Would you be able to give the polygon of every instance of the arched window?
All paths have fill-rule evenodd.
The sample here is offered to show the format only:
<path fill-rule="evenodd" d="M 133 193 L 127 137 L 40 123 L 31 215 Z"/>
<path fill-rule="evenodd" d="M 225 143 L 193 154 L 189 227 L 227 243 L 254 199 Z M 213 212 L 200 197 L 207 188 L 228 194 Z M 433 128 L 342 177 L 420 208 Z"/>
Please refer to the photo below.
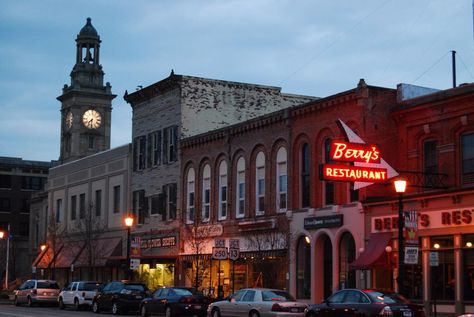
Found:
<path fill-rule="evenodd" d="M 227 182 L 227 163 L 224 161 L 222 161 L 219 166 L 219 199 L 218 216 L 218 220 L 223 220 L 227 218 L 227 187 L 228 189 Z"/>
<path fill-rule="evenodd" d="M 256 170 L 255 176 L 256 175 L 255 191 L 256 199 L 256 215 L 264 215 L 265 211 L 265 156 L 263 152 L 259 152 L 256 158 L 256 162 L 255 166 Z"/>
<path fill-rule="evenodd" d="M 202 186 L 202 199 L 201 220 L 203 222 L 207 222 L 209 221 L 210 213 L 210 205 L 211 177 L 211 171 L 210 166 L 211 165 L 207 164 L 204 167 L 203 171 Z"/>
<path fill-rule="evenodd" d="M 349 264 L 355 260 L 355 242 L 351 233 L 345 232 L 342 236 L 340 242 L 339 248 L 340 252 L 339 263 L 339 289 L 348 288 L 352 288 L 356 287 L 355 271 L 350 269 Z"/>
<path fill-rule="evenodd" d="M 298 299 L 311 299 L 311 249 L 310 240 L 308 236 L 304 236 L 299 238 L 297 243 L 296 258 L 297 282 L 297 290 L 296 295 Z"/>
<path fill-rule="evenodd" d="M 187 215 L 186 220 L 188 224 L 194 223 L 195 219 L 195 173 L 193 168 L 188 169 L 187 178 L 187 187 L 186 185 L 187 190 L 186 213 Z"/>
<path fill-rule="evenodd" d="M 287 196 L 288 198 L 287 189 L 287 153 L 286 148 L 280 147 L 277 153 L 276 164 L 276 183 L 277 181 L 276 188 L 276 210 L 279 212 L 285 212 L 287 209 Z"/>
<path fill-rule="evenodd" d="M 236 212 L 236 218 L 243 218 L 245 214 L 245 161 L 243 157 L 240 157 L 237 162 L 236 185 L 236 204 L 235 208 Z"/>
<path fill-rule="evenodd" d="M 301 206 L 302 208 L 310 206 L 310 159 L 309 146 L 306 142 L 302 147 L 301 152 Z"/>
<path fill-rule="evenodd" d="M 334 200 L 335 193 L 335 189 L 334 182 L 329 181 L 325 181 L 324 184 L 324 190 L 325 200 L 324 200 L 326 205 L 331 205 L 335 203 L 335 198 Z M 331 140 L 332 139 L 328 138 L 324 140 L 324 163 L 329 163 L 331 162 L 330 153 Z"/>

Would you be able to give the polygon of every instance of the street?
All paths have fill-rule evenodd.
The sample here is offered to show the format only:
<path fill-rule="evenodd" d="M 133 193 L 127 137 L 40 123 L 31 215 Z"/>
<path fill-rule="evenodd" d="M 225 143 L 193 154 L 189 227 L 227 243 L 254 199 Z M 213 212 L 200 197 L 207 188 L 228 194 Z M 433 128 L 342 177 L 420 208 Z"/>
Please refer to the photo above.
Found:
<path fill-rule="evenodd" d="M 80 317 L 85 317 L 102 316 L 100 315 L 108 316 L 108 315 L 112 316 L 111 312 L 105 312 L 98 314 L 93 314 L 93 312 L 89 310 L 77 311 L 71 309 L 61 310 L 54 306 L 38 306 L 32 307 L 8 305 L 0 305 L 0 317 L 36 317 L 40 316 L 51 317 L 55 316 Z M 136 314 L 120 315 L 121 316 L 139 316 L 138 311 Z"/>

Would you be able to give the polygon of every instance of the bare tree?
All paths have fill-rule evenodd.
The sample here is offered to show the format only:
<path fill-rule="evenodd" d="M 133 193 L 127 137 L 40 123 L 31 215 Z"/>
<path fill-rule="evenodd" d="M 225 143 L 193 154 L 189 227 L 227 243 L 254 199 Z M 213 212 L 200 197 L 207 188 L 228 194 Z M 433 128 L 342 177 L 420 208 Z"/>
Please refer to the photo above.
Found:
<path fill-rule="evenodd" d="M 190 272 L 188 271 L 186 272 L 187 276 L 190 280 L 194 282 L 194 288 L 198 289 L 203 286 L 203 280 L 209 276 L 210 263 L 202 258 L 204 251 L 205 246 L 209 243 L 209 237 L 207 232 L 201 227 L 197 224 L 197 220 L 191 225 L 186 225 L 185 228 L 186 241 L 189 243 L 190 248 L 193 252 L 195 256 L 192 262 L 193 264 L 193 268 Z"/>
<path fill-rule="evenodd" d="M 65 228 L 61 224 L 56 218 L 54 213 L 51 212 L 49 218 L 47 226 L 47 235 L 46 239 L 48 248 L 52 251 L 46 253 L 46 257 L 47 256 L 51 258 L 47 259 L 50 264 L 51 269 L 49 274 L 51 279 L 55 279 L 56 262 L 58 253 L 59 253 L 63 245 L 65 236 L 66 236 L 65 232 Z"/>

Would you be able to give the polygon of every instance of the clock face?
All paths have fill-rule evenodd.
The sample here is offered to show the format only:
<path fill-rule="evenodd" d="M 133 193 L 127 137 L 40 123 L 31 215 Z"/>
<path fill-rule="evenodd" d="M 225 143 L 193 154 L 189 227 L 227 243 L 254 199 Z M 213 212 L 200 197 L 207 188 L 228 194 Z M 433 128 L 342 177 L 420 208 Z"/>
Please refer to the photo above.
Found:
<path fill-rule="evenodd" d="M 66 126 L 69 128 L 71 128 L 73 124 L 73 115 L 71 111 L 69 111 L 66 116 L 65 123 L 66 121 Z"/>
<path fill-rule="evenodd" d="M 96 129 L 100 127 L 101 123 L 101 116 L 99 112 L 95 110 L 91 109 L 89 109 L 83 114 L 83 118 L 82 118 L 84 126 L 90 129 Z"/>

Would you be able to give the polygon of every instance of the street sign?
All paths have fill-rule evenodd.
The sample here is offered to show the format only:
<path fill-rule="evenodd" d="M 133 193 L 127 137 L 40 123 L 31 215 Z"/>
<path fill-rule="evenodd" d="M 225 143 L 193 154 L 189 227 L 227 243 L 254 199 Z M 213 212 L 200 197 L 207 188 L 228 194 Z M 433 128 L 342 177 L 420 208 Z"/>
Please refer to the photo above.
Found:
<path fill-rule="evenodd" d="M 433 251 L 429 253 L 429 264 L 431 267 L 438 266 L 439 266 L 439 257 L 438 252 Z"/>
<path fill-rule="evenodd" d="M 418 258 L 419 250 L 417 246 L 408 246 L 404 248 L 406 249 L 405 250 L 404 263 L 407 264 L 418 264 Z"/>
<path fill-rule="evenodd" d="M 229 242 L 229 247 L 231 248 L 240 249 L 239 243 L 239 239 L 230 239 Z"/>
<path fill-rule="evenodd" d="M 229 259 L 234 261 L 238 259 L 240 256 L 240 250 L 237 248 L 229 248 Z"/>
<path fill-rule="evenodd" d="M 130 259 L 130 268 L 131 270 L 135 270 L 139 268 L 140 264 L 140 259 Z"/>
<path fill-rule="evenodd" d="M 213 247 L 212 250 L 212 258 L 218 260 L 224 260 L 228 258 L 228 256 L 227 251 L 228 251 L 227 247 Z"/>
<path fill-rule="evenodd" d="M 215 239 L 215 247 L 225 247 L 225 239 Z"/>

